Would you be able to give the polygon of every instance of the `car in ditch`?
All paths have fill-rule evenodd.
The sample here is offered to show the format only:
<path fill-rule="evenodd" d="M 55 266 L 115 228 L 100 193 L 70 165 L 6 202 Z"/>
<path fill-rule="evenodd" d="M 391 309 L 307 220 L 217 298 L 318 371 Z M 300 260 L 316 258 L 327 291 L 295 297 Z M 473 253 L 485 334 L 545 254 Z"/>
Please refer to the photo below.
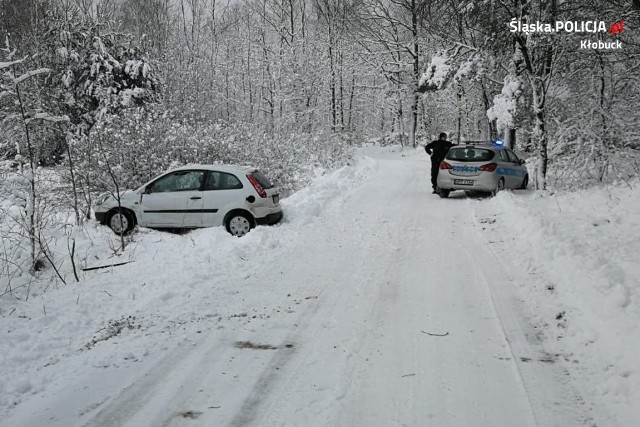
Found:
<path fill-rule="evenodd" d="M 250 167 L 211 165 L 190 165 L 165 172 L 135 190 L 128 190 L 119 195 L 119 199 L 113 194 L 102 195 L 96 202 L 94 210 L 97 221 L 108 226 L 117 234 L 128 234 L 136 225 L 151 228 L 177 229 L 224 226 L 230 234 L 241 237 L 257 225 L 271 225 L 280 221 L 283 215 L 279 202 L 279 190 L 257 169 Z"/>
<path fill-rule="evenodd" d="M 447 154 L 444 160 L 440 163 L 437 181 L 437 191 L 441 198 L 447 198 L 451 191 L 460 190 L 491 193 L 495 195 L 499 191 L 506 189 L 526 189 L 529 181 L 529 176 L 524 159 L 519 158 L 512 150 L 506 147 L 502 143 L 488 142 L 477 142 L 475 143 L 465 143 L 452 147 Z"/>

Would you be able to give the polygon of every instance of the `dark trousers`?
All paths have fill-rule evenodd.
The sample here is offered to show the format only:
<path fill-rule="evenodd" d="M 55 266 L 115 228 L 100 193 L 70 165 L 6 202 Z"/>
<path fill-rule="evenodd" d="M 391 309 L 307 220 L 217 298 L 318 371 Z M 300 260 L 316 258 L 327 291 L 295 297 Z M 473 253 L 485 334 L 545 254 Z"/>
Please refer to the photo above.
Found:
<path fill-rule="evenodd" d="M 431 178 L 432 186 L 434 190 L 437 188 L 437 178 L 439 170 L 439 166 L 441 162 L 440 160 L 434 162 L 432 158 L 431 167 Z"/>

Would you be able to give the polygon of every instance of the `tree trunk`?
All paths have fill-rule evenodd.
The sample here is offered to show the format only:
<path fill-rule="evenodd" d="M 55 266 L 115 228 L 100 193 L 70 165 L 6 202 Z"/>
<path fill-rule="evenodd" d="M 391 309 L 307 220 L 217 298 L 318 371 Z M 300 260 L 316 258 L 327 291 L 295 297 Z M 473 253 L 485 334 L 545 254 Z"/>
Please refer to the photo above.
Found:
<path fill-rule="evenodd" d="M 495 120 L 490 120 L 487 116 L 487 128 L 489 139 L 492 141 L 496 139 L 498 135 L 497 128 Z M 491 104 L 487 90 L 485 84 L 481 81 L 480 83 L 482 98 L 484 105 L 485 112 L 491 108 Z"/>
<path fill-rule="evenodd" d="M 398 93 L 398 125 L 400 136 L 400 145 L 404 147 L 405 145 L 405 135 L 404 122 L 403 109 L 402 98 L 400 93 Z"/>
<path fill-rule="evenodd" d="M 418 32 L 418 12 L 416 2 L 416 0 L 411 0 L 412 24 L 413 52 L 413 74 L 415 85 L 413 93 L 412 115 L 411 122 L 410 139 L 409 143 L 415 148 L 417 146 L 416 137 L 418 122 L 418 114 L 419 92 L 417 91 L 420 78 L 419 55 Z"/>
<path fill-rule="evenodd" d="M 348 119 L 347 128 L 350 132 L 352 129 L 353 107 L 353 103 L 355 92 L 355 69 L 352 69 L 351 88 L 349 100 L 349 104 L 348 111 L 349 115 Z"/>
<path fill-rule="evenodd" d="M 456 92 L 457 98 L 457 115 L 456 128 L 457 126 L 456 133 L 456 138 L 457 144 L 460 144 L 461 140 L 461 133 L 462 111 L 462 91 L 460 85 L 458 85 L 457 88 Z"/>
<path fill-rule="evenodd" d="M 340 131 L 343 132 L 345 128 L 344 117 L 344 90 L 343 67 L 343 54 L 341 51 L 339 54 L 339 70 L 340 74 L 339 81 L 339 103 Z"/>
<path fill-rule="evenodd" d="M 505 132 L 504 137 L 504 146 L 513 150 L 515 150 L 516 146 L 516 129 L 514 128 L 506 128 L 504 132 Z"/>
<path fill-rule="evenodd" d="M 539 157 L 536 174 L 536 190 L 547 190 L 546 178 L 548 163 L 548 145 L 545 122 L 544 99 L 544 94 L 540 91 L 544 90 L 540 87 L 541 83 L 536 82 L 532 85 L 533 89 L 534 119 L 534 123 L 533 134 Z"/>
<path fill-rule="evenodd" d="M 336 131 L 337 121 L 337 116 L 336 87 L 336 83 L 335 66 L 333 56 L 333 44 L 331 27 L 329 24 L 329 42 L 328 51 L 330 66 L 330 87 L 331 105 L 330 103 L 332 123 L 331 127 L 332 131 Z"/>
<path fill-rule="evenodd" d="M 15 89 L 25 133 L 27 145 L 27 151 L 29 158 L 30 169 L 29 174 L 29 186 L 27 206 L 27 213 L 29 221 L 28 226 L 28 231 L 30 243 L 31 255 L 31 268 L 34 269 L 36 265 L 36 221 L 35 212 L 36 208 L 35 169 L 34 152 L 32 147 L 26 113 L 18 85 L 16 85 Z"/>
<path fill-rule="evenodd" d="M 417 144 L 416 142 L 416 138 L 418 119 L 418 110 L 419 94 L 416 89 L 414 92 L 413 100 L 411 108 L 411 118 L 409 138 L 408 144 L 415 148 Z"/>
<path fill-rule="evenodd" d="M 75 174 L 74 164 L 73 159 L 71 153 L 71 142 L 72 138 L 67 133 L 66 138 L 66 149 L 69 165 L 70 178 L 71 180 L 73 195 L 73 204 L 76 222 L 76 225 L 80 225 L 81 219 L 79 209 L 77 188 L 77 184 Z M 75 246 L 75 240 L 74 242 L 74 248 Z"/>

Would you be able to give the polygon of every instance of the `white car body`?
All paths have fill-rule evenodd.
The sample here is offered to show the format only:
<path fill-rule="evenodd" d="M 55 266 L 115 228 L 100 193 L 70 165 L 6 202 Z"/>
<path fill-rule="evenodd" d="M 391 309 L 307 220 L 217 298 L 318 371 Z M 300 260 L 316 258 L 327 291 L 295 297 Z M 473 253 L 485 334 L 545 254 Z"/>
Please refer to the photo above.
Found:
<path fill-rule="evenodd" d="M 125 230 L 119 230 L 119 225 L 109 223 L 119 210 L 118 202 L 114 196 L 103 196 L 95 206 L 96 219 L 101 223 L 109 225 L 116 233 L 129 231 L 136 224 L 143 227 L 160 228 L 187 228 L 210 227 L 225 225 L 229 231 L 230 215 L 240 215 L 246 218 L 250 228 L 256 225 L 277 223 L 282 217 L 278 189 L 272 186 L 264 176 L 254 168 L 223 165 L 190 165 L 165 172 L 135 190 L 128 190 L 120 195 L 120 206 L 127 214 L 124 219 L 129 222 L 132 218 L 135 224 L 126 224 Z"/>
<path fill-rule="evenodd" d="M 526 188 L 528 183 L 528 172 L 523 160 L 518 157 L 512 150 L 501 145 L 486 143 L 487 144 L 464 145 L 455 146 L 450 149 L 445 159 L 440 165 L 437 181 L 438 191 L 442 197 L 447 197 L 450 191 L 459 190 L 486 192 L 494 193 L 503 189 Z"/>

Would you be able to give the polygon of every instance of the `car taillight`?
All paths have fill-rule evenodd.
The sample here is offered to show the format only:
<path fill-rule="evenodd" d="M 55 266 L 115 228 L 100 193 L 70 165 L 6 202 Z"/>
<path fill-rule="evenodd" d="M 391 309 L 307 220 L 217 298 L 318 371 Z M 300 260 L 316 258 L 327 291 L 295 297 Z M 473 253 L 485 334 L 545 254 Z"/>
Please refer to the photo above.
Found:
<path fill-rule="evenodd" d="M 267 198 L 267 193 L 259 182 L 254 176 L 249 174 L 247 177 L 250 182 L 253 186 L 256 191 L 261 198 Z"/>
<path fill-rule="evenodd" d="M 451 164 L 447 163 L 446 161 L 442 161 L 440 164 L 439 169 L 443 170 L 446 169 L 451 169 L 453 168 Z"/>
<path fill-rule="evenodd" d="M 481 171 L 489 172 L 493 172 L 496 170 L 497 166 L 497 164 L 495 163 L 490 163 L 480 166 L 478 169 Z"/>

